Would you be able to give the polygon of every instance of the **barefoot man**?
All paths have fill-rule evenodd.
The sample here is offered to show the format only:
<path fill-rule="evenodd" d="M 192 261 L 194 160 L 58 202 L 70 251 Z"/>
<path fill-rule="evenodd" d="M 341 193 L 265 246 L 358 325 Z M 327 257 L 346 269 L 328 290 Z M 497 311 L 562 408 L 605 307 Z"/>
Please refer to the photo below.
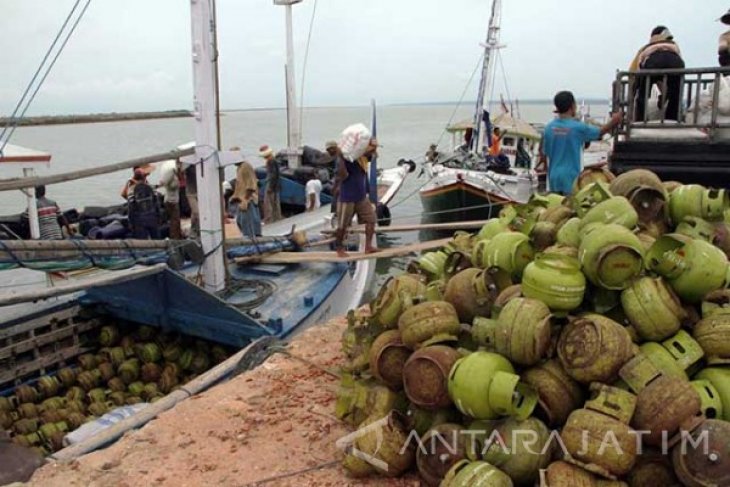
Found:
<path fill-rule="evenodd" d="M 358 216 L 359 223 L 365 224 L 366 238 L 365 253 L 372 253 L 377 252 L 377 248 L 373 246 L 373 241 L 376 216 L 374 205 L 369 201 L 368 163 L 376 153 L 377 143 L 375 139 L 370 137 L 369 131 L 360 126 L 359 143 L 364 146 L 364 150 L 342 150 L 337 156 L 337 176 L 341 183 L 338 197 L 336 243 L 335 245 L 338 257 L 347 257 L 344 247 L 344 240 L 347 230 L 351 223 L 354 215 Z M 359 141 L 355 140 L 351 145 L 357 146 Z M 366 145 L 361 142 L 364 138 L 368 139 Z M 349 144 L 346 139 L 340 144 Z M 352 159 L 348 158 L 349 154 Z"/>

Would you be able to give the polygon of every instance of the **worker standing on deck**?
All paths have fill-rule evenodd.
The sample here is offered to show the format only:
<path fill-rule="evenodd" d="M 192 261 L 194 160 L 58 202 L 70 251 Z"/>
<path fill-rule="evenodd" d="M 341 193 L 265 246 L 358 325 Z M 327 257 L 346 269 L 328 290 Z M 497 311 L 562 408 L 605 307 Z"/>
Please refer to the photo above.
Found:
<path fill-rule="evenodd" d="M 322 183 L 319 179 L 316 174 L 312 173 L 309 177 L 305 187 L 306 201 L 306 211 L 309 212 L 320 208 L 321 204 L 320 199 L 322 188 Z"/>
<path fill-rule="evenodd" d="M 540 156 L 542 164 L 547 164 L 548 180 L 548 191 L 565 195 L 570 194 L 574 182 L 581 170 L 581 158 L 583 147 L 586 142 L 599 139 L 620 123 L 622 119 L 622 113 L 615 113 L 603 127 L 599 127 L 584 123 L 576 119 L 577 106 L 573 94 L 569 91 L 561 91 L 554 96 L 554 103 L 558 116 L 546 125 L 543 136 Z"/>
<path fill-rule="evenodd" d="M 341 182 L 338 170 L 338 163 L 341 153 L 341 152 L 336 141 L 327 141 L 325 147 L 328 154 L 334 158 L 333 161 L 334 175 L 332 189 L 332 194 L 331 213 L 336 213 Z"/>
<path fill-rule="evenodd" d="M 259 204 L 258 181 L 254 170 L 250 163 L 244 160 L 237 165 L 235 188 L 229 202 L 229 212 L 235 217 L 237 225 L 243 236 L 251 238 L 261 235 L 261 219 L 259 209 Z"/>
<path fill-rule="evenodd" d="M 61 226 L 62 224 L 66 229 L 69 236 L 74 233 L 68 222 L 60 211 L 59 207 L 55 201 L 46 198 L 46 190 L 45 186 L 37 186 L 35 190 L 36 203 L 40 234 L 38 239 L 45 240 L 59 240 L 64 238 Z M 28 218 L 27 209 L 22 215 L 24 219 Z"/>
<path fill-rule="evenodd" d="M 341 181 L 338 200 L 336 240 L 335 247 L 339 257 L 347 257 L 344 247 L 344 238 L 354 216 L 357 215 L 359 223 L 364 224 L 366 237 L 365 252 L 370 253 L 377 252 L 377 248 L 373 246 L 373 242 L 376 219 L 375 207 L 368 198 L 369 190 L 368 169 L 369 161 L 376 155 L 377 147 L 377 141 L 371 137 L 369 130 L 360 124 L 346 128 L 343 132 L 343 137 L 339 145 L 341 153 L 337 162 L 337 174 Z"/>
<path fill-rule="evenodd" d="M 274 152 L 268 145 L 264 145 L 259 148 L 259 156 L 265 159 L 267 178 L 267 182 L 264 197 L 264 223 L 272 223 L 281 219 L 280 194 L 281 187 L 280 174 L 280 169 L 278 163 L 274 157 Z"/>
<path fill-rule="evenodd" d="M 164 206 L 169 226 L 169 237 L 172 239 L 182 239 L 180 207 L 180 193 L 181 161 L 179 159 L 163 161 L 160 165 L 160 176 L 157 187 L 163 190 Z"/>
<path fill-rule="evenodd" d="M 635 120 L 643 121 L 645 117 L 646 106 L 653 85 L 657 85 L 661 93 L 657 101 L 660 112 L 666 107 L 664 118 L 668 120 L 679 120 L 682 76 L 675 73 L 675 75 L 660 75 L 639 77 L 633 88 L 635 97 Z M 628 69 L 633 72 L 651 69 L 683 69 L 685 65 L 678 46 L 674 41 L 672 34 L 666 26 L 656 26 L 651 33 L 650 42 L 639 50 Z M 663 85 L 666 78 L 666 86 Z"/>
<path fill-rule="evenodd" d="M 155 191 L 147 182 L 145 173 L 139 169 L 134 174 L 134 184 L 132 185 L 128 200 L 128 216 L 132 231 L 132 238 L 137 239 L 160 239 L 159 223 L 160 215 L 158 201 Z"/>

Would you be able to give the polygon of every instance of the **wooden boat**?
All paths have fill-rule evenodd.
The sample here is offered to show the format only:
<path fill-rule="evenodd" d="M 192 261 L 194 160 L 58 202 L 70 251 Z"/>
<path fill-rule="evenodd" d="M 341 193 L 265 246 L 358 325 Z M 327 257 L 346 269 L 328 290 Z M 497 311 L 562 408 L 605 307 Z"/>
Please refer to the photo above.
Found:
<path fill-rule="evenodd" d="M 493 0 L 491 16 L 484 46 L 484 58 L 481 78 L 473 120 L 458 123 L 446 128 L 452 133 L 455 149 L 435 154 L 424 163 L 424 170 L 429 179 L 419 191 L 423 206 L 434 220 L 471 219 L 496 215 L 501 207 L 508 203 L 526 203 L 532 195 L 546 188 L 546 170 L 539 165 L 538 151 L 541 135 L 533 126 L 510 113 L 504 108 L 502 114 L 491 116 L 488 111 L 491 102 L 484 96 L 491 93 L 491 82 L 495 64 L 494 57 L 499 46 L 499 38 L 501 18 L 501 0 Z M 502 133 L 502 153 L 504 157 L 500 160 L 486 155 L 491 142 L 493 127 L 499 128 Z M 595 151 L 586 155 L 583 162 L 585 167 L 605 164 L 605 152 Z"/>
<path fill-rule="evenodd" d="M 181 334 L 184 341 L 206 340 L 229 347 L 230 351 L 280 338 L 358 306 L 374 272 L 374 261 L 239 265 L 226 258 L 226 246 L 221 220 L 221 197 L 218 164 L 236 163 L 240 154 L 215 150 L 215 54 L 208 37 L 214 21 L 209 2 L 195 2 L 191 9 L 193 31 L 195 102 L 199 109 L 194 119 L 196 140 L 195 147 L 65 174 L 0 181 L 0 190 L 14 190 L 96 175 L 179 157 L 184 163 L 197 165 L 201 236 L 199 259 L 173 268 L 164 262 L 148 260 L 150 252 L 158 259 L 174 255 L 179 242 L 162 242 L 163 248 L 142 250 L 140 242 L 121 241 L 111 249 L 70 242 L 74 248 L 53 248 L 53 242 L 28 242 L 38 249 L 13 249 L 5 243 L 4 263 L 16 269 L 5 271 L 5 290 L 0 295 L 0 399 L 12 397 L 11 404 L 18 405 L 18 386 L 40 387 L 40 378 L 55 376 L 62 367 L 75 367 L 77 356 L 97 351 L 92 347 L 102 326 L 110 323 L 152 326 L 160 335 Z M 265 227 L 265 236 L 236 245 L 256 249 L 266 242 L 287 241 L 294 228 L 315 234 L 333 225 L 327 204 L 314 212 L 298 214 Z M 184 376 L 181 389 L 161 398 L 148 413 L 140 412 L 124 421 L 144 421 L 234 372 L 242 355 L 236 354 L 194 380 Z M 406 164 L 376 172 L 378 201 L 386 205 L 397 194 L 412 166 Z M 77 454 L 93 450 L 119 437 L 106 432 L 103 441 L 93 438 L 68 448 Z M 126 259 L 122 270 L 100 269 L 101 263 Z M 355 233 L 352 249 L 364 248 L 363 236 Z M 41 270 L 28 269 L 28 260 L 41 265 Z M 61 449 L 56 458 L 68 457 Z M 44 255 L 49 249 L 53 251 L 51 258 Z M 154 247 L 158 242 L 144 244 Z"/>

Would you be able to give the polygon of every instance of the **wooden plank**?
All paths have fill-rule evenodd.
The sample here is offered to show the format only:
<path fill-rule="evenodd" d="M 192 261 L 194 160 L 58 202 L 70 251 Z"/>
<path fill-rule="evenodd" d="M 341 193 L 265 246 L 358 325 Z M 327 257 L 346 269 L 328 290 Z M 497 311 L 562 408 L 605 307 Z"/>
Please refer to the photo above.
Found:
<path fill-rule="evenodd" d="M 96 166 L 91 168 L 58 174 L 25 178 L 16 178 L 0 180 L 0 191 L 5 191 L 36 187 L 42 185 L 47 185 L 75 180 L 114 172 L 138 166 L 160 162 L 166 160 L 179 158 L 194 153 L 194 148 L 171 151 L 100 166 Z"/>
<path fill-rule="evenodd" d="M 376 233 L 387 233 L 413 231 L 428 230 L 469 230 L 481 228 L 488 220 L 471 220 L 473 221 L 439 223 L 429 224 L 417 224 L 403 225 L 381 226 L 375 228 Z M 348 230 L 352 233 L 365 233 L 365 226 L 359 225 Z M 331 234 L 335 232 L 335 228 L 331 230 L 327 229 L 322 231 L 322 233 Z"/>
<path fill-rule="evenodd" d="M 46 315 L 43 315 L 7 328 L 0 329 L 0 341 L 11 336 L 20 334 L 39 327 L 49 325 L 52 320 L 60 321 L 68 319 L 78 314 L 81 306 L 75 306 Z"/>
<path fill-rule="evenodd" d="M 0 306 L 4 306 L 26 302 L 30 302 L 51 297 L 82 291 L 90 288 L 103 286 L 120 283 L 139 278 L 159 273 L 163 271 L 167 268 L 166 264 L 157 264 L 152 266 L 140 268 L 134 268 L 122 271 L 110 271 L 106 274 L 98 277 L 80 280 L 66 284 L 23 292 L 15 292 L 5 293 L 0 295 Z"/>
<path fill-rule="evenodd" d="M 71 324 L 44 334 L 35 336 L 31 338 L 15 343 L 0 350 L 0 360 L 8 358 L 35 348 L 41 347 L 50 343 L 56 342 L 73 335 L 76 333 L 82 333 L 97 327 L 101 324 L 96 320 L 89 320 L 89 321 Z"/>
<path fill-rule="evenodd" d="M 0 385 L 28 375 L 38 371 L 44 368 L 53 366 L 59 362 L 81 354 L 94 349 L 91 347 L 82 347 L 75 345 L 63 349 L 56 352 L 44 355 L 37 360 L 25 363 L 17 366 L 12 369 L 0 371 Z"/>
<path fill-rule="evenodd" d="M 385 249 L 383 249 L 376 253 L 366 254 L 362 252 L 352 252 L 348 253 L 348 257 L 341 258 L 337 256 L 336 252 L 281 252 L 274 254 L 252 258 L 253 257 L 245 257 L 236 259 L 236 263 L 242 263 L 253 262 L 271 264 L 317 263 L 330 262 L 352 262 L 370 259 L 390 258 L 442 247 L 449 242 L 452 238 L 445 238 Z"/>

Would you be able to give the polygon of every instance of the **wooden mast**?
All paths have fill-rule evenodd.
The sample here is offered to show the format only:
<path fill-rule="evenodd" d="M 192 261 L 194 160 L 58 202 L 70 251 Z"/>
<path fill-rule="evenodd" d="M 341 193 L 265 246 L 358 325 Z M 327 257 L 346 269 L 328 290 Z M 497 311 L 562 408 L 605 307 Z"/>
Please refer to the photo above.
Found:
<path fill-rule="evenodd" d="M 199 210 L 201 244 L 206 258 L 203 265 L 203 284 L 208 291 L 219 291 L 225 287 L 225 268 L 223 242 L 224 237 L 222 225 L 221 190 L 219 171 L 219 156 L 216 121 L 216 98 L 215 85 L 216 73 L 215 31 L 216 27 L 210 2 L 206 0 L 191 0 L 192 49 L 194 96 L 195 155 L 192 162 L 196 164 L 196 175 Z"/>
<path fill-rule="evenodd" d="M 488 108 L 489 98 L 491 95 L 491 82 L 493 75 L 494 65 L 492 57 L 493 51 L 499 48 L 498 44 L 501 19 L 501 0 L 493 0 L 491 15 L 486 40 L 484 46 L 484 55 L 481 78 L 479 88 L 475 109 L 471 146 L 472 152 L 479 153 L 482 148 L 484 139 L 491 135 L 483 133 L 483 122 L 482 118 L 485 106 Z"/>
<path fill-rule="evenodd" d="M 301 147 L 301 136 L 299 118 L 296 95 L 295 70 L 293 40 L 292 15 L 292 6 L 303 0 L 274 0 L 275 5 L 285 6 L 286 12 L 286 37 L 287 59 L 285 70 L 287 102 L 287 156 L 290 168 L 295 168 L 300 166 Z"/>

